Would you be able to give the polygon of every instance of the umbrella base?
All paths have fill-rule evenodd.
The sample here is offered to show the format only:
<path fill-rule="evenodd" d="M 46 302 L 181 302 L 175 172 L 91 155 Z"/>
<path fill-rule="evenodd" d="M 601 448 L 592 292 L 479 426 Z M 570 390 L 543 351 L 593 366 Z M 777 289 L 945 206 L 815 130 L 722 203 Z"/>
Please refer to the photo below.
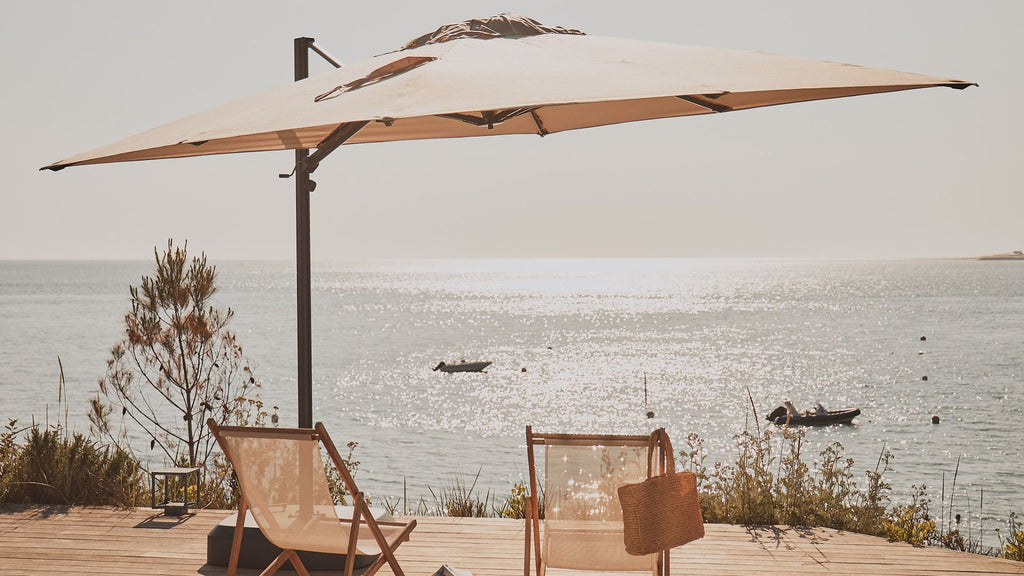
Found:
<path fill-rule="evenodd" d="M 266 568 L 280 554 L 281 549 L 269 542 L 260 530 L 251 515 L 247 513 L 243 533 L 238 567 L 260 569 Z M 229 562 L 237 514 L 232 514 L 223 520 L 207 534 L 207 564 L 214 566 L 228 566 Z M 325 570 L 342 571 L 345 567 L 346 555 L 304 551 L 298 551 L 300 559 L 308 570 Z M 378 555 L 356 555 L 355 562 L 355 569 L 368 567 L 376 559 Z M 376 509 L 370 509 L 377 521 L 392 521 L 392 517 L 384 511 Z M 336 506 L 337 513 L 340 518 L 352 518 L 353 511 L 351 507 Z M 289 569 L 291 564 L 287 563 L 282 569 Z"/>

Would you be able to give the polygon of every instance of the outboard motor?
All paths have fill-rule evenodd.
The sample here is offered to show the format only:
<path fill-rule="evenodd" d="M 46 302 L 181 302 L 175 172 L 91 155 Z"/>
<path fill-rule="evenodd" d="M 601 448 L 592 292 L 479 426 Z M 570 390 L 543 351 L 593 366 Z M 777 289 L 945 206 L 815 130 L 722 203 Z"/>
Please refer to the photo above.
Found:
<path fill-rule="evenodd" d="M 783 406 L 779 406 L 774 410 L 767 416 L 766 415 L 766 420 L 773 422 L 773 423 L 780 419 L 784 419 L 787 413 L 787 409 Z"/>

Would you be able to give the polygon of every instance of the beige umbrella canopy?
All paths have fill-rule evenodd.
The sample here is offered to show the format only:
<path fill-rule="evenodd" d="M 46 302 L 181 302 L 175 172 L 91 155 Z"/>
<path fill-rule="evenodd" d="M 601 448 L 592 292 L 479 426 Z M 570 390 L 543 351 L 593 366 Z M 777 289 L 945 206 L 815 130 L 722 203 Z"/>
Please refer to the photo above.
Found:
<path fill-rule="evenodd" d="M 548 134 L 568 130 L 641 120 L 705 114 L 797 102 L 941 86 L 965 89 L 971 82 L 761 53 L 590 36 L 572 30 L 544 27 L 527 18 L 504 16 L 452 25 L 420 38 L 399 50 L 248 97 L 46 166 L 49 170 L 75 165 L 241 152 L 317 148 L 335 131 L 348 125 L 347 144 L 404 140 L 518 134 Z"/>
<path fill-rule="evenodd" d="M 299 426 L 312 426 L 309 242 L 309 193 L 315 185 L 307 178 L 320 161 L 342 144 L 514 134 L 545 135 L 561 131 L 651 119 L 716 113 L 789 103 L 942 86 L 963 89 L 972 82 L 762 53 L 589 36 L 575 30 L 545 26 L 522 16 L 500 15 L 445 26 L 389 53 L 245 98 L 45 166 L 52 171 L 78 165 L 244 152 L 296 149 L 296 180 Z M 324 54 L 309 38 L 296 39 L 296 78 L 304 78 L 308 49 Z"/>

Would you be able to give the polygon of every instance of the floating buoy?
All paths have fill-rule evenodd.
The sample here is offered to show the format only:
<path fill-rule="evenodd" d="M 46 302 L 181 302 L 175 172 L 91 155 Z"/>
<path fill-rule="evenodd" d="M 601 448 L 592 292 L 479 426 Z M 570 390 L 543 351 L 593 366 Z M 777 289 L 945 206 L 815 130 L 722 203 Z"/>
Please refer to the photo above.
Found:
<path fill-rule="evenodd" d="M 921 377 L 922 382 L 923 381 L 928 381 L 928 377 L 929 376 L 925 375 Z"/>
<path fill-rule="evenodd" d="M 932 424 L 939 424 L 940 422 L 940 417 L 937 415 L 933 415 L 931 419 Z"/>

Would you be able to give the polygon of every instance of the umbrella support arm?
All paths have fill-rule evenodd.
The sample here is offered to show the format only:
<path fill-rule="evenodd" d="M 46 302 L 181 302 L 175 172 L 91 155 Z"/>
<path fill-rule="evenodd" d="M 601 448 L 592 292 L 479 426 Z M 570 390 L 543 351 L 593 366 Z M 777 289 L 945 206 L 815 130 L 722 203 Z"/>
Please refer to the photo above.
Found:
<path fill-rule="evenodd" d="M 714 99 L 726 94 L 725 92 L 720 94 L 694 95 L 678 95 L 676 98 L 696 105 L 716 113 L 721 113 L 730 111 L 734 108 L 714 102 Z"/>
<path fill-rule="evenodd" d="M 297 302 L 297 347 L 298 427 L 311 428 L 313 424 L 312 413 L 312 356 L 310 246 L 310 194 L 315 185 L 309 177 L 311 171 L 308 163 L 309 151 L 305 149 L 295 150 L 296 248 Z M 294 80 L 298 81 L 308 78 L 310 49 L 337 68 L 342 65 L 316 45 L 313 38 L 302 37 L 294 39 Z"/>
<path fill-rule="evenodd" d="M 527 113 L 532 114 L 535 120 L 538 120 L 535 107 L 527 107 L 504 110 L 487 110 L 479 112 L 480 116 L 478 117 L 471 114 L 457 113 L 438 114 L 439 117 L 451 119 L 482 127 L 487 126 L 490 130 L 495 125 Z M 541 128 L 539 121 L 537 126 Z"/>
<path fill-rule="evenodd" d="M 310 38 L 307 44 L 307 48 L 320 56 L 334 67 L 339 69 L 345 65 L 341 61 L 336 59 L 322 48 L 316 44 L 314 40 Z"/>
<path fill-rule="evenodd" d="M 319 165 L 320 161 L 343 144 L 369 123 L 368 121 L 360 121 L 341 124 L 318 144 L 316 150 L 305 161 L 306 168 L 310 174 L 314 172 Z"/>

